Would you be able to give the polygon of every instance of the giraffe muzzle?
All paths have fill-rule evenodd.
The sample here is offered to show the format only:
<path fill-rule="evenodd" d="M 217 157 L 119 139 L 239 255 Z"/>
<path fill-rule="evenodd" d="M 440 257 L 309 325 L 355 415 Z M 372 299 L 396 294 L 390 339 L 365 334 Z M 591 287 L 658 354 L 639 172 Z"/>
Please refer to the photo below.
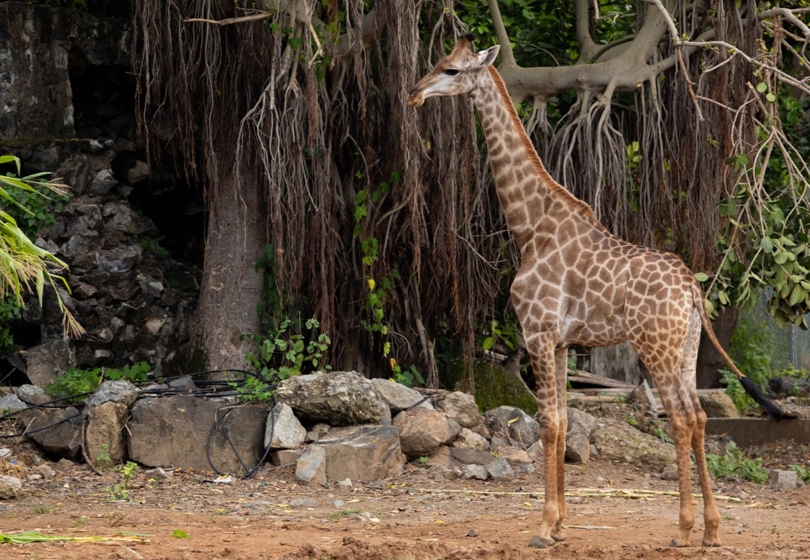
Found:
<path fill-rule="evenodd" d="M 424 102 L 424 98 L 418 88 L 414 88 L 414 89 L 410 91 L 407 100 L 407 105 L 414 107 L 418 107 L 422 106 Z"/>

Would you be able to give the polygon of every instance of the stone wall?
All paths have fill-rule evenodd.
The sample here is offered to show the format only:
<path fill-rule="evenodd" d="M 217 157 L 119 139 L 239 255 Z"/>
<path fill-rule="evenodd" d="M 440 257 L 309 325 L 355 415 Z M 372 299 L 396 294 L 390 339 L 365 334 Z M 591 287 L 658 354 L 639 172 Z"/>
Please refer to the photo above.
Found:
<path fill-rule="evenodd" d="M 48 170 L 71 187 L 72 198 L 56 216 L 56 224 L 32 237 L 39 244 L 70 264 L 68 279 L 73 294 L 60 290 L 60 295 L 88 333 L 80 339 L 64 343 L 60 316 L 53 293 L 47 297 L 42 307 L 31 297 L 20 321 L 13 325 L 13 334 L 25 333 L 22 350 L 4 360 L 27 375 L 32 382 L 43 386 L 71 364 L 83 367 L 115 366 L 148 361 L 158 373 L 171 374 L 184 370 L 182 351 L 187 340 L 186 324 L 198 289 L 198 272 L 193 264 L 179 262 L 160 246 L 161 232 L 143 211 L 143 201 L 178 184 L 174 172 L 153 172 L 146 163 L 143 144 L 136 132 L 134 86 L 129 65 L 130 32 L 126 21 L 101 19 L 72 10 L 58 10 L 16 2 L 4 2 L 0 4 L 0 141 L 2 153 L 13 153 L 22 159 L 26 174 Z M 201 208 L 197 210 L 200 228 L 202 234 Z M 142 202 L 139 207 L 132 206 L 131 199 Z"/>

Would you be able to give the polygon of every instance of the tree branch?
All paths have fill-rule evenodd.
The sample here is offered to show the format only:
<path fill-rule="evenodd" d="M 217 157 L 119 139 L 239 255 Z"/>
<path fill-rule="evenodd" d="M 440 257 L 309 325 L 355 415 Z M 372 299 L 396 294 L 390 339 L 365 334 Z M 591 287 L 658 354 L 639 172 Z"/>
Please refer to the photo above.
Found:
<path fill-rule="evenodd" d="M 600 50 L 600 46 L 595 43 L 590 32 L 590 23 L 589 0 L 575 0 L 576 24 L 576 33 L 581 55 L 580 60 L 589 62 L 596 59 L 595 53 Z M 599 9 L 597 5 L 594 9 Z"/>
<path fill-rule="evenodd" d="M 509 38 L 505 28 L 498 4 L 497 0 L 488 0 L 490 10 L 493 21 L 493 26 L 495 30 L 498 41 L 500 45 L 501 67 L 517 67 Z"/>

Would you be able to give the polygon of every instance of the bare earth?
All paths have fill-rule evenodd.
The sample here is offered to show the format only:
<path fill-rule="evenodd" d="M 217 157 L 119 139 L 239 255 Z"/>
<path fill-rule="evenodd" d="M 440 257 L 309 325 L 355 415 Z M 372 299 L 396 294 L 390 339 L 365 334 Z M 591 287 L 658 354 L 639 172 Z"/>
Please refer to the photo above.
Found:
<path fill-rule="evenodd" d="M 542 550 L 527 547 L 542 511 L 542 474 L 522 475 L 510 483 L 452 480 L 440 474 L 411 466 L 399 477 L 370 486 L 311 488 L 295 484 L 291 468 L 267 469 L 254 479 L 215 484 L 207 473 L 176 472 L 166 480 L 140 472 L 131 486 L 131 502 L 110 502 L 108 488 L 120 481 L 116 472 L 98 476 L 83 465 L 53 465 L 57 477 L 34 481 L 19 500 L 0 502 L 0 533 L 37 530 L 53 535 L 104 536 L 132 533 L 148 536 L 149 542 L 134 544 L 66 542 L 0 546 L 1 559 L 244 559 L 433 559 L 636 558 L 719 559 L 810 558 L 810 487 L 804 486 L 793 492 L 772 491 L 767 485 L 717 481 L 717 494 L 736 499 L 719 501 L 724 547 L 710 549 L 697 546 L 675 550 L 666 546 L 675 531 L 678 509 L 676 496 L 650 493 L 646 498 L 575 496 L 580 489 L 674 491 L 676 484 L 628 465 L 611 464 L 597 459 L 586 465 L 566 465 L 569 499 L 567 541 Z M 701 499 L 696 500 L 698 518 L 692 540 L 698 546 L 702 535 Z M 172 536 L 176 528 L 188 534 L 188 539 Z M 293 501 L 309 498 L 315 501 L 299 505 Z"/>

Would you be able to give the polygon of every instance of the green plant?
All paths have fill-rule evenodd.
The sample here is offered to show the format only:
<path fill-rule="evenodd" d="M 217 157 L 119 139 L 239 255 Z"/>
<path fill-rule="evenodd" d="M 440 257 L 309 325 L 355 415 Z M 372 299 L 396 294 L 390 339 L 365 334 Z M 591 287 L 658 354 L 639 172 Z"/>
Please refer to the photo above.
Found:
<path fill-rule="evenodd" d="M 329 517 L 334 518 L 338 518 L 346 516 L 359 514 L 363 511 L 359 509 L 345 509 L 337 511 L 329 513 Z"/>
<path fill-rule="evenodd" d="M 139 466 L 133 462 L 129 461 L 125 464 L 117 469 L 120 474 L 120 478 L 119 482 L 111 487 L 105 487 L 107 501 L 126 501 L 130 499 L 130 485 L 139 470 Z"/>
<path fill-rule="evenodd" d="M 151 368 L 147 362 L 141 362 L 130 366 L 126 366 L 122 369 L 104 368 L 84 369 L 73 367 L 57 377 L 55 381 L 46 387 L 47 393 L 56 398 L 62 398 L 89 393 L 93 392 L 105 378 L 112 381 L 125 380 L 132 382 L 145 381 Z M 75 400 L 81 400 L 81 395 Z"/>
<path fill-rule="evenodd" d="M 708 469 L 711 475 L 717 478 L 736 476 L 741 479 L 750 481 L 762 484 L 767 482 L 770 478 L 768 471 L 762 467 L 762 458 L 751 459 L 743 455 L 742 451 L 732 442 L 728 442 L 724 455 L 707 454 L 707 461 Z"/>
<path fill-rule="evenodd" d="M 810 469 L 800 466 L 802 465 L 798 465 L 792 464 L 794 465 L 789 465 L 789 469 L 797 473 L 798 478 L 806 482 L 810 482 Z"/>
<path fill-rule="evenodd" d="M 164 257 L 169 256 L 169 252 L 160 246 L 160 242 L 166 237 L 160 236 L 153 239 L 147 238 L 141 239 L 139 243 L 144 250 L 149 253 L 155 254 L 159 257 Z"/>
<path fill-rule="evenodd" d="M 277 331 L 270 333 L 259 342 L 258 355 L 249 353 L 245 356 L 249 364 L 257 371 L 257 375 L 247 377 L 243 383 L 231 383 L 243 400 L 250 402 L 268 402 L 272 396 L 279 381 L 298 375 L 309 369 L 313 370 L 318 369 L 329 371 L 332 367 L 322 363 L 324 355 L 328 350 L 332 340 L 324 333 L 317 334 L 320 328 L 320 323 L 312 317 L 305 324 L 306 330 L 310 332 L 309 338 L 295 331 L 292 319 L 282 319 Z"/>
<path fill-rule="evenodd" d="M 756 323 L 754 319 L 746 318 L 738 322 L 732 335 L 729 353 L 741 371 L 758 385 L 764 386 L 769 378 L 773 376 L 772 365 L 772 355 L 775 342 L 775 338 L 771 330 Z M 756 403 L 745 392 L 736 375 L 728 370 L 721 369 L 722 377 L 720 383 L 726 385 L 726 392 L 740 412 L 746 412 L 757 408 Z"/>
<path fill-rule="evenodd" d="M 426 456 L 422 456 L 418 458 L 418 462 L 423 465 L 428 464 L 430 461 L 430 457 Z"/>
<path fill-rule="evenodd" d="M 58 508 L 55 506 L 34 505 L 32 508 L 32 512 L 39 515 L 46 514 L 54 514 L 58 512 Z"/>
<path fill-rule="evenodd" d="M 96 460 L 98 463 L 107 462 L 111 462 L 111 457 L 109 453 L 109 446 L 106 444 L 102 444 L 100 447 L 100 453 L 97 455 Z"/>

